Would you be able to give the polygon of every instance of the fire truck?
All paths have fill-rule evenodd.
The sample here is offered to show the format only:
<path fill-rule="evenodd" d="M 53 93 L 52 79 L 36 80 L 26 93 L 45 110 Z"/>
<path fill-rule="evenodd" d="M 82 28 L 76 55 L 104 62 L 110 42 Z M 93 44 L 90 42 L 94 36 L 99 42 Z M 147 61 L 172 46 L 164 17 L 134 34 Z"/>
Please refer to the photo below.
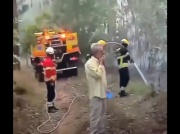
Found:
<path fill-rule="evenodd" d="M 57 32 L 53 30 L 50 30 L 44 29 L 43 32 L 34 33 L 37 39 L 37 44 L 36 44 L 33 46 L 31 46 L 31 64 L 34 68 L 35 72 L 35 77 L 39 82 L 43 82 L 44 80 L 44 75 L 43 71 L 42 62 L 46 56 L 46 48 L 50 46 L 53 47 L 55 52 L 54 61 L 56 64 L 57 78 L 62 74 L 63 76 L 68 77 L 73 76 L 77 76 L 78 74 L 78 69 L 77 64 L 78 66 L 79 57 L 81 53 L 78 44 L 78 40 L 77 33 L 72 33 L 60 30 L 62 31 L 58 32 L 60 31 Z"/>

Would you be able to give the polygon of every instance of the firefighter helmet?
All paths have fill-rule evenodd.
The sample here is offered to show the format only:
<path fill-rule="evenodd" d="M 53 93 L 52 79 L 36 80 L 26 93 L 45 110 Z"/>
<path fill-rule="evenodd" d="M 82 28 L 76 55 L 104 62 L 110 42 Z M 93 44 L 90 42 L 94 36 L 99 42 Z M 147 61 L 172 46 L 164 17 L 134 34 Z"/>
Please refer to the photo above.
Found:
<path fill-rule="evenodd" d="M 54 54 L 54 49 L 52 47 L 48 47 L 46 50 L 46 53 L 49 54 Z"/>
<path fill-rule="evenodd" d="M 121 42 L 126 44 L 129 45 L 129 41 L 126 39 L 122 39 Z"/>
<path fill-rule="evenodd" d="M 106 41 L 102 40 L 100 40 L 97 42 L 98 44 L 103 46 L 107 44 Z"/>

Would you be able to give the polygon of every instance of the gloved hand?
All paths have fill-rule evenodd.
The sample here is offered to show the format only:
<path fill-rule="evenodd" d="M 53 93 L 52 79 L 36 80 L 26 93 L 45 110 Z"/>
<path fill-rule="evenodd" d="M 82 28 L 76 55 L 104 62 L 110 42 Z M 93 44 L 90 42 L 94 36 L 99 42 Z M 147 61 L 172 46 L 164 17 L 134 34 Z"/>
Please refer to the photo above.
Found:
<path fill-rule="evenodd" d="M 134 63 L 134 60 L 132 59 L 131 58 L 130 63 Z"/>

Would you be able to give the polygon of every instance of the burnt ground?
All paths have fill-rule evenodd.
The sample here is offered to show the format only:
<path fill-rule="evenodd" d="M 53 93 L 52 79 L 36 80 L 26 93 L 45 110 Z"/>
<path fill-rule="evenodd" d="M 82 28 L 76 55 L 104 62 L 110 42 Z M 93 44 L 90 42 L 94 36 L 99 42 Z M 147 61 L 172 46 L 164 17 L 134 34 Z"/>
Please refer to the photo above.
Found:
<path fill-rule="evenodd" d="M 118 77 L 116 69 L 110 68 L 107 71 L 107 75 L 108 83 L 113 89 L 113 91 L 116 96 L 114 99 L 107 101 L 107 131 L 111 134 L 162 134 L 166 133 L 167 127 L 166 123 L 167 119 L 167 98 L 164 92 L 159 95 L 155 97 L 151 97 L 151 90 L 142 83 L 140 76 L 131 74 L 132 80 L 128 87 L 128 91 L 133 94 L 126 98 L 119 98 L 117 95 L 119 91 L 118 84 Z M 56 102 L 56 106 L 61 110 L 57 113 L 50 116 L 52 117 L 51 121 L 41 128 L 41 130 L 49 130 L 53 128 L 66 112 L 73 98 L 77 95 L 79 96 L 74 102 L 69 113 L 59 125 L 58 128 L 51 134 L 88 134 L 89 120 L 89 104 L 88 100 L 87 91 L 88 91 L 84 72 L 84 68 L 80 68 L 78 77 L 65 78 L 58 80 L 56 87 L 57 95 Z M 45 88 L 43 83 L 40 83 L 38 91 L 45 96 Z M 42 114 L 43 118 L 41 122 L 46 120 L 47 117 L 43 116 L 45 114 Z M 35 127 L 33 133 L 38 134 Z M 45 98 L 38 98 L 43 100 Z M 44 110 L 42 113 L 46 111 Z"/>

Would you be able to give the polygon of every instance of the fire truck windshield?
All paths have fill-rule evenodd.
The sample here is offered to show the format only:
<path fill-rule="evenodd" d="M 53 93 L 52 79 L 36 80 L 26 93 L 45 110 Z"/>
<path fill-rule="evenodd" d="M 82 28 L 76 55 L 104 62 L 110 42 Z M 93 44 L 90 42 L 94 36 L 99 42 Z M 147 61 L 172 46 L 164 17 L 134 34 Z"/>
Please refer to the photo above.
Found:
<path fill-rule="evenodd" d="M 51 44 L 54 45 L 60 45 L 61 44 L 60 40 L 54 40 L 56 41 L 51 41 Z"/>

